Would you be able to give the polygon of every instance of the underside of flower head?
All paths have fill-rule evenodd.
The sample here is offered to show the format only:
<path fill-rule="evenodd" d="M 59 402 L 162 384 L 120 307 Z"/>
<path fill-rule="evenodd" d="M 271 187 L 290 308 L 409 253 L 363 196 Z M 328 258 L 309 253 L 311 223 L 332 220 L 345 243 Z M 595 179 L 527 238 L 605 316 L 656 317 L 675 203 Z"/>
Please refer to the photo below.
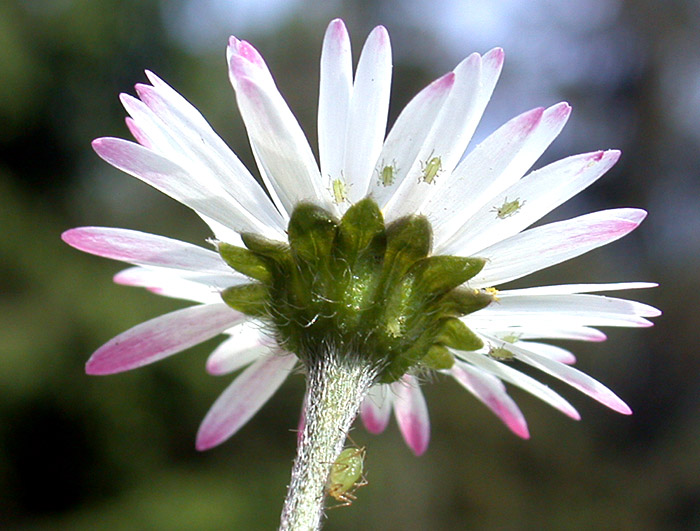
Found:
<path fill-rule="evenodd" d="M 241 235 L 247 249 L 224 243 L 217 244 L 222 257 L 232 268 L 258 281 L 229 288 L 222 292 L 222 299 L 234 309 L 269 322 L 280 345 L 306 363 L 312 363 L 331 349 L 377 368 L 380 382 L 388 383 L 396 381 L 413 368 L 448 369 L 455 362 L 447 347 L 463 350 L 476 350 L 484 344 L 459 318 L 487 306 L 494 298 L 488 291 L 460 287 L 482 269 L 484 260 L 443 255 L 431 257 L 432 231 L 426 218 L 421 216 L 404 217 L 385 226 L 381 212 L 372 199 L 365 199 L 351 206 L 339 222 L 317 205 L 301 204 L 294 210 L 288 228 L 289 244 L 285 245 L 248 234 Z"/>

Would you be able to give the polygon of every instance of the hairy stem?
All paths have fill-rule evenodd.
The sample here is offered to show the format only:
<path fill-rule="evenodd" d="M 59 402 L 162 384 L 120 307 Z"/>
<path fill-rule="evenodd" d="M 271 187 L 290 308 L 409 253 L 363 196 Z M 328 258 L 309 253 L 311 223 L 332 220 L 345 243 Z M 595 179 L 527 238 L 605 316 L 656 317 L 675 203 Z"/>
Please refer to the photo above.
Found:
<path fill-rule="evenodd" d="M 344 358 L 332 352 L 315 359 L 308 364 L 307 389 L 304 405 L 305 422 L 298 441 L 297 455 L 292 470 L 291 479 L 281 517 L 280 531 L 314 531 L 320 529 L 326 494 L 326 483 L 332 465 L 342 450 L 349 429 L 358 412 L 360 404 L 376 377 L 376 371 L 365 362 Z"/>

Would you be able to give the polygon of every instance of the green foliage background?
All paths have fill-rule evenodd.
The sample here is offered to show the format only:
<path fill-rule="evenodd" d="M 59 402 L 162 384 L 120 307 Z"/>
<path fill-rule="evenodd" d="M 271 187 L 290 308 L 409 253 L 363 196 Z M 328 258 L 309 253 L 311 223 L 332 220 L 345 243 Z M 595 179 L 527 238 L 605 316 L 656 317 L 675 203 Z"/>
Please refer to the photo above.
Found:
<path fill-rule="evenodd" d="M 92 351 L 114 335 L 142 321 L 184 305 L 110 283 L 110 277 L 122 266 L 77 252 L 60 242 L 61 231 L 79 225 L 122 226 L 200 243 L 209 235 L 205 226 L 186 208 L 100 162 L 88 145 L 97 136 L 128 136 L 117 94 L 144 80 L 143 68 L 155 70 L 198 107 L 250 168 L 254 167 L 224 68 L 225 38 L 216 51 L 190 46 L 172 24 L 174 14 L 202 2 L 139 0 L 20 0 L 0 2 L 0 527 L 10 529 L 275 529 L 294 452 L 296 427 L 303 391 L 302 377 L 291 378 L 264 409 L 228 443 L 201 455 L 194 450 L 194 436 L 202 416 L 230 379 L 206 376 L 203 365 L 216 340 L 147 368 L 107 378 L 85 376 L 83 366 Z M 639 206 L 650 210 L 650 217 L 636 233 L 609 247 L 529 278 L 519 284 L 645 280 L 661 282 L 660 289 L 628 294 L 664 309 L 653 330 L 610 330 L 606 344 L 571 344 L 582 368 L 615 389 L 636 412 L 624 418 L 553 382 L 580 410 L 584 420 L 577 424 L 514 389 L 529 422 L 533 439 L 522 442 L 453 382 L 440 377 L 425 386 L 432 422 L 432 444 L 426 455 L 416 459 L 403 443 L 394 424 L 380 437 L 369 436 L 359 425 L 352 437 L 367 449 L 367 485 L 351 508 L 330 511 L 327 529 L 688 529 L 699 526 L 698 320 L 700 279 L 698 273 L 700 130 L 681 129 L 662 98 L 667 64 L 686 61 L 689 75 L 700 76 L 700 63 L 694 60 L 700 11 L 693 1 L 626 3 L 599 37 L 601 59 L 632 38 L 639 63 L 632 75 L 583 86 L 563 83 L 558 89 L 575 107 L 568 130 L 537 165 L 574 153 L 615 145 L 626 152 L 621 162 L 600 182 L 547 220 L 615 206 Z M 457 63 L 440 62 L 444 40 L 427 11 L 425 27 L 412 26 L 402 14 L 402 2 L 301 2 L 263 24 L 246 26 L 241 19 L 231 19 L 229 31 L 254 43 L 264 54 L 293 110 L 313 140 L 320 44 L 325 24 L 336 15 L 346 18 L 356 50 L 372 26 L 383 22 L 394 37 L 395 65 L 392 117 L 419 88 Z M 517 92 L 523 67 L 506 62 L 504 88 L 498 89 L 492 107 L 506 100 L 518 113 L 532 106 Z M 624 110 L 627 126 L 618 134 L 601 138 L 594 124 L 615 125 Z M 576 49 L 578 38 L 592 38 L 572 31 L 566 46 Z M 699 105 L 697 96 L 687 93 L 687 105 Z M 549 94 L 535 104 L 552 104 Z"/>

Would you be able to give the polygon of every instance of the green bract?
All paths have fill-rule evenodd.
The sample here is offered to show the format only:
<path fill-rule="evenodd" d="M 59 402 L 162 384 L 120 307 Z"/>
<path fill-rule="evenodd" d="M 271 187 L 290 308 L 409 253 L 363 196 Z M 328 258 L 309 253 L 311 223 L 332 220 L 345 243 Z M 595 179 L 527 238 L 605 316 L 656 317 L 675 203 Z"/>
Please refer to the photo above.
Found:
<path fill-rule="evenodd" d="M 494 298 L 488 291 L 459 287 L 483 269 L 484 259 L 452 256 L 429 256 L 433 231 L 424 216 L 408 216 L 386 225 L 376 203 L 368 198 L 353 205 L 339 222 L 323 209 L 311 204 L 300 204 L 292 214 L 288 228 L 288 245 L 249 234 L 241 235 L 247 249 L 221 243 L 217 246 L 221 256 L 231 267 L 257 281 L 223 290 L 222 299 L 234 309 L 265 320 L 276 335 L 279 344 L 307 363 L 331 349 L 375 365 L 379 370 L 379 380 L 387 384 L 398 379 L 410 370 L 423 368 L 438 369 L 450 368 L 454 360 L 447 347 L 463 350 L 478 350 L 484 343 L 458 318 L 487 306 Z"/>

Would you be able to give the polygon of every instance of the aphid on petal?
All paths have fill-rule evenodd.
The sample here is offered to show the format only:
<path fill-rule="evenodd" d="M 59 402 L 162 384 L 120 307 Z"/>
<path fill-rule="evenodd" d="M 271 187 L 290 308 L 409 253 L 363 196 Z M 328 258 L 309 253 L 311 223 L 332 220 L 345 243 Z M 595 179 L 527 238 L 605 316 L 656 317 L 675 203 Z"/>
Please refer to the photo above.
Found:
<path fill-rule="evenodd" d="M 337 178 L 332 181 L 332 189 L 333 199 L 336 204 L 339 204 L 348 201 L 347 188 L 345 181 L 341 178 Z"/>
<path fill-rule="evenodd" d="M 442 169 L 442 162 L 441 157 L 437 156 L 431 156 L 425 163 L 421 162 L 421 168 L 422 172 L 420 180 L 428 184 L 432 184 L 435 180 L 439 173 Z"/>
<path fill-rule="evenodd" d="M 396 175 L 398 172 L 395 161 L 388 165 L 384 165 L 380 171 L 378 169 L 379 177 L 378 184 L 379 184 L 385 187 L 392 185 L 396 179 Z"/>
<path fill-rule="evenodd" d="M 505 197 L 502 206 L 498 207 L 494 206 L 490 211 L 495 212 L 498 219 L 504 219 L 509 217 L 515 215 L 526 202 L 525 200 L 520 203 L 519 198 L 509 202 L 507 197 Z"/>
<path fill-rule="evenodd" d="M 505 348 L 505 344 L 499 347 L 490 346 L 488 354 L 492 358 L 501 361 L 510 361 L 514 359 L 514 355 L 511 351 Z"/>

